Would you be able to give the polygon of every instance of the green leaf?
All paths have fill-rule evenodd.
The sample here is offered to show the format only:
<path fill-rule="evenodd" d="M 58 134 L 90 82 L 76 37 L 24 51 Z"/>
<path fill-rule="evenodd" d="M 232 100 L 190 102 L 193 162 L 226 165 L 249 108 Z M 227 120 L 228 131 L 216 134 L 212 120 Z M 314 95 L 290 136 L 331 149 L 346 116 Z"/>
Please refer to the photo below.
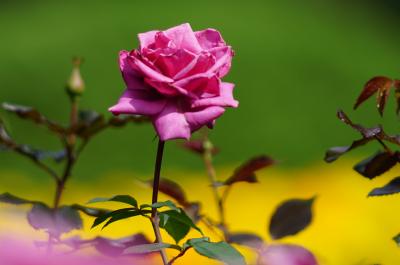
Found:
<path fill-rule="evenodd" d="M 123 254 L 127 255 L 128 254 L 145 254 L 155 252 L 157 252 L 163 249 L 169 248 L 179 250 L 180 252 L 181 248 L 177 245 L 165 243 L 153 243 L 151 244 L 145 244 L 133 246 L 128 248 L 124 250 Z"/>
<path fill-rule="evenodd" d="M 383 187 L 373 189 L 368 195 L 369 196 L 377 196 L 390 195 L 395 194 L 400 192 L 400 177 L 397 177 L 393 179 Z"/>
<path fill-rule="evenodd" d="M 6 193 L 0 194 L 0 202 L 17 205 L 28 204 L 35 203 L 35 202 L 25 199 L 18 197 L 7 192 Z"/>
<path fill-rule="evenodd" d="M 116 195 L 116 196 L 109 198 L 97 198 L 91 199 L 88 203 L 108 202 L 112 201 L 116 202 L 120 202 L 128 204 L 134 207 L 135 208 L 139 207 L 138 206 L 136 199 L 128 195 Z"/>
<path fill-rule="evenodd" d="M 42 203 L 35 203 L 31 210 L 29 212 L 27 217 L 30 224 L 33 228 L 38 229 L 42 229 L 47 231 L 53 235 L 58 235 L 69 232 L 75 229 L 82 229 L 82 220 L 77 210 L 69 206 L 63 206 L 59 208 L 55 211 L 50 208 L 46 205 Z"/>
<path fill-rule="evenodd" d="M 159 222 L 160 228 L 164 228 L 167 232 L 175 241 L 177 244 L 182 239 L 189 233 L 191 226 L 185 223 L 186 222 L 182 222 L 177 218 L 183 219 L 182 217 L 178 217 L 179 213 L 173 210 L 170 210 L 161 214 L 160 212 L 160 224 Z"/>
<path fill-rule="evenodd" d="M 246 265 L 244 258 L 237 250 L 225 242 L 219 242 L 215 243 L 213 242 L 209 242 L 204 238 L 196 240 L 188 240 L 186 246 L 190 246 L 194 248 L 197 253 L 203 256 L 221 261 L 229 265 Z"/>
<path fill-rule="evenodd" d="M 176 206 L 172 201 L 168 200 L 167 201 L 161 202 L 157 202 L 150 205 L 148 204 L 142 204 L 140 207 L 140 209 L 151 208 L 156 208 L 156 209 L 164 207 L 168 207 L 172 210 L 179 212 L 182 210 Z"/>
<path fill-rule="evenodd" d="M 120 220 L 126 219 L 132 217 L 137 216 L 142 214 L 142 212 L 138 210 L 132 210 L 134 211 L 130 211 L 117 213 L 111 216 L 111 217 L 108 221 L 102 228 L 103 229 L 112 223 L 113 223 Z"/>
<path fill-rule="evenodd" d="M 122 213 L 126 213 L 134 210 L 134 208 L 122 208 L 124 209 L 120 209 L 113 211 L 109 212 L 100 216 L 95 219 L 93 223 L 91 228 L 93 228 L 104 222 L 110 218 L 114 215 L 116 215 Z"/>
<path fill-rule="evenodd" d="M 84 206 L 77 204 L 72 204 L 71 207 L 82 212 L 83 213 L 89 216 L 96 217 L 98 217 L 108 213 L 112 211 L 110 211 L 105 209 L 89 207 Z"/>
<path fill-rule="evenodd" d="M 280 205 L 276 209 L 270 221 L 269 230 L 271 237 L 275 239 L 279 239 L 289 235 L 294 235 L 298 233 L 307 227 L 311 223 L 312 219 L 312 207 L 315 197 L 309 199 L 292 199 L 285 201 Z"/>

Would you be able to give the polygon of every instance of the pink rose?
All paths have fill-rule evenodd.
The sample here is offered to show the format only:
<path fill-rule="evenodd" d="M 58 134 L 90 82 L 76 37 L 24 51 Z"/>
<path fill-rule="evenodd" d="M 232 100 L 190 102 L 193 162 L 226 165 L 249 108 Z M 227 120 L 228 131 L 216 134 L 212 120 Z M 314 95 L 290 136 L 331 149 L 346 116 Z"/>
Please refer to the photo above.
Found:
<path fill-rule="evenodd" d="M 306 249 L 300 246 L 288 244 L 281 244 L 279 245 L 274 245 L 266 246 L 260 253 L 259 259 L 257 264 L 260 265 L 319 265 L 316 259 L 312 253 Z"/>
<path fill-rule="evenodd" d="M 116 105 L 108 109 L 114 114 L 130 114 L 145 115 L 150 117 L 161 141 L 179 138 L 190 139 L 191 133 L 206 125 L 211 128 L 217 118 L 223 114 L 226 107 L 237 107 L 238 103 L 233 97 L 234 84 L 220 81 L 230 70 L 233 53 L 231 47 L 227 45 L 217 30 L 209 29 L 193 32 L 190 25 L 186 23 L 163 31 L 151 31 L 139 34 L 140 48 L 130 51 L 120 51 L 120 68 L 127 88 Z"/>

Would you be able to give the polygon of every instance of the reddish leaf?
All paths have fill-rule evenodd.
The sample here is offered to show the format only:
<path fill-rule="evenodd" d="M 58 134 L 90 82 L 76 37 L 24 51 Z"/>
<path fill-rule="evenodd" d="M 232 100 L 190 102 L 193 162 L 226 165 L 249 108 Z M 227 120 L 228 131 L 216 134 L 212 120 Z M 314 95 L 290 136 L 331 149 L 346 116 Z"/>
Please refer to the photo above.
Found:
<path fill-rule="evenodd" d="M 383 94 L 382 95 L 378 95 L 378 108 L 380 112 L 382 112 L 385 104 L 386 102 L 385 95 L 392 85 L 393 81 L 390 78 L 382 76 L 378 76 L 371 79 L 365 84 L 363 90 L 359 96 L 354 106 L 354 110 L 355 109 L 374 94 L 378 91 Z"/>
<path fill-rule="evenodd" d="M 400 80 L 396 79 L 394 81 L 395 92 L 395 96 L 397 105 L 396 110 L 396 114 L 399 115 L 400 111 Z"/>
<path fill-rule="evenodd" d="M 379 126 L 374 127 L 370 128 L 366 128 L 360 125 L 353 123 L 347 115 L 341 110 L 340 109 L 337 113 L 337 116 L 341 121 L 350 126 L 354 129 L 361 133 L 361 135 L 365 138 L 370 138 L 374 137 L 378 135 L 382 132 L 382 128 Z"/>
<path fill-rule="evenodd" d="M 334 147 L 331 148 L 327 150 L 324 160 L 328 163 L 334 162 L 336 160 L 341 156 L 346 153 L 367 143 L 373 139 L 371 138 L 362 138 L 364 139 L 357 140 L 353 142 L 350 146 Z"/>
<path fill-rule="evenodd" d="M 392 86 L 392 80 L 388 81 L 390 82 L 385 83 L 385 85 L 379 88 L 377 96 L 377 107 L 379 112 L 382 117 L 383 115 L 384 110 L 390 91 L 390 90 Z"/>
<path fill-rule="evenodd" d="M 255 175 L 255 171 L 259 170 L 266 167 L 273 165 L 275 162 L 271 157 L 264 155 L 260 155 L 262 156 L 255 157 L 249 160 L 242 165 L 234 171 L 234 174 L 223 183 L 226 185 L 230 185 L 237 182 L 244 182 L 253 183 L 257 182 L 257 179 Z"/>
<path fill-rule="evenodd" d="M 250 247 L 256 249 L 260 249 L 264 243 L 264 240 L 259 236 L 255 234 L 251 233 L 232 233 L 228 235 L 228 243 L 233 243 Z"/>
<path fill-rule="evenodd" d="M 369 196 L 376 196 L 391 195 L 400 192 L 400 177 L 397 177 L 393 179 L 383 187 L 373 189 L 368 195 Z"/>
<path fill-rule="evenodd" d="M 294 199 L 288 200 L 279 205 L 276 210 L 271 219 L 270 223 L 269 230 L 271 237 L 275 239 L 279 239 L 289 235 L 294 235 L 298 233 L 307 227 L 311 223 L 312 219 L 312 207 L 315 197 L 307 200 L 301 199 Z"/>
<path fill-rule="evenodd" d="M 183 206 L 188 206 L 189 202 L 187 201 L 185 192 L 179 184 L 171 180 L 165 178 L 161 178 L 159 184 L 159 191 L 171 197 L 177 201 L 177 202 Z M 153 184 L 152 180 L 148 180 L 147 183 L 152 186 Z"/>
<path fill-rule="evenodd" d="M 358 163 L 354 168 L 358 173 L 367 178 L 372 179 L 376 177 L 381 175 L 393 167 L 398 161 L 398 153 L 378 152 L 378 153 Z"/>

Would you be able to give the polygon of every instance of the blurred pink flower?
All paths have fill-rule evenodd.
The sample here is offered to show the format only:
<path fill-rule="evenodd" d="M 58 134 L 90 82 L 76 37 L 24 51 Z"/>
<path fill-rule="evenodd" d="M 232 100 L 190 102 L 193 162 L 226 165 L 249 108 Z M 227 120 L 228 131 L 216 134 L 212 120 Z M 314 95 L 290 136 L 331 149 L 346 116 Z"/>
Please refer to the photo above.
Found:
<path fill-rule="evenodd" d="M 130 51 L 120 51 L 120 68 L 127 88 L 116 105 L 108 109 L 114 114 L 130 114 L 145 115 L 151 117 L 154 126 L 161 141 L 179 138 L 190 139 L 191 133 L 206 125 L 211 128 L 217 118 L 223 114 L 226 107 L 237 107 L 238 103 L 233 97 L 234 84 L 220 81 L 230 70 L 233 53 L 231 47 L 227 45 L 217 30 L 210 29 L 194 32 L 190 25 L 186 23 L 163 31 L 151 31 L 139 34 L 140 48 Z"/>
<path fill-rule="evenodd" d="M 260 265 L 317 265 L 318 263 L 316 259 L 312 253 L 308 250 L 302 247 L 297 245 L 285 244 L 281 244 L 279 245 L 274 245 L 266 246 L 260 253 L 259 259 L 257 264 Z"/>
<path fill-rule="evenodd" d="M 136 262 L 136 258 L 128 257 L 130 258 L 112 258 L 104 256 L 100 254 L 85 255 L 83 254 L 69 254 L 53 252 L 52 254 L 46 254 L 46 249 L 34 247 L 32 244 L 23 243 L 17 240 L 5 239 L 0 239 L 0 264 L 3 265 L 117 265 L 131 265 L 148 264 L 148 262 L 143 262 L 143 258 L 140 262 Z"/>

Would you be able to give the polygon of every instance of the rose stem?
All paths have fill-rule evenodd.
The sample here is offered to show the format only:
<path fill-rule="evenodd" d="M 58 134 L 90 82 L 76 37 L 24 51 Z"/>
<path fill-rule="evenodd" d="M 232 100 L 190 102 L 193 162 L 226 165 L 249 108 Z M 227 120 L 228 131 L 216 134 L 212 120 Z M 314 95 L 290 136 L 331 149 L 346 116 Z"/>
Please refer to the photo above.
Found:
<path fill-rule="evenodd" d="M 159 188 L 160 174 L 162 162 L 164 147 L 164 141 L 159 140 L 155 165 L 154 174 L 153 187 L 152 200 L 152 204 L 156 203 L 158 200 L 158 192 Z M 158 222 L 158 217 L 157 208 L 152 208 L 151 220 L 154 232 L 156 239 L 156 243 L 163 243 Z M 160 252 L 163 262 L 164 265 L 168 265 L 168 259 L 166 253 L 164 249 L 161 249 Z"/>
<path fill-rule="evenodd" d="M 212 191 L 213 189 L 214 198 L 218 208 L 219 218 L 220 225 L 225 238 L 226 240 L 227 234 L 225 220 L 225 213 L 224 208 L 223 201 L 219 194 L 218 189 L 219 188 L 215 185 L 217 182 L 216 174 L 212 161 L 212 148 L 213 150 L 212 144 L 209 140 L 208 138 L 207 131 L 204 135 L 203 143 L 204 147 L 203 160 L 209 179 L 211 183 Z"/>
<path fill-rule="evenodd" d="M 75 162 L 75 157 L 74 150 L 76 142 L 76 136 L 74 133 L 70 133 L 66 138 L 65 146 L 65 150 L 67 158 L 67 162 L 62 175 L 61 178 L 57 178 L 56 185 L 56 189 L 54 198 L 53 209 L 54 214 L 59 206 L 63 192 L 65 188 L 65 185 L 69 177 L 70 177 L 72 168 Z M 72 128 L 77 124 L 78 120 L 78 96 L 71 96 L 70 126 Z M 49 241 L 48 252 L 51 252 L 52 246 L 53 235 L 49 235 Z"/>

